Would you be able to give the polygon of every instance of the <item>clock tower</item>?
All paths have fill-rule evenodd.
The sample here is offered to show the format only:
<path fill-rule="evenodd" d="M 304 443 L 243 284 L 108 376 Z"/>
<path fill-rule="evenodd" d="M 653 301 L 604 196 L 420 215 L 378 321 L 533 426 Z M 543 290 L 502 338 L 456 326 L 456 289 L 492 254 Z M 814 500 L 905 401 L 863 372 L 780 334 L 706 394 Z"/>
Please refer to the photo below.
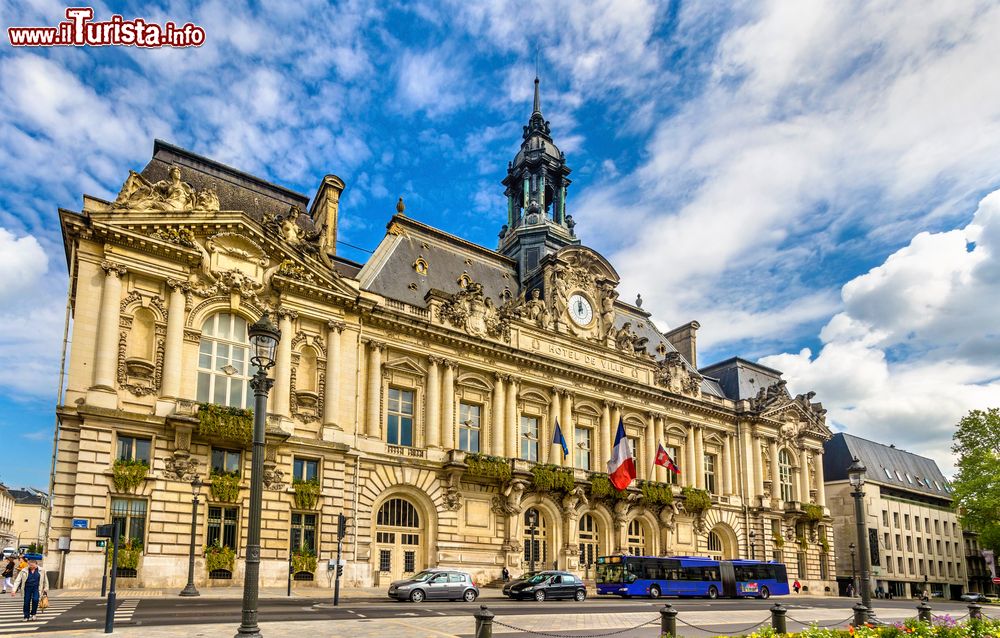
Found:
<path fill-rule="evenodd" d="M 543 258 L 567 246 L 580 244 L 574 233 L 574 220 L 566 211 L 566 197 L 571 169 L 567 167 L 565 156 L 552 141 L 549 124 L 541 113 L 539 82 L 537 76 L 534 81 L 534 104 L 528 125 L 523 127 L 523 141 L 513 161 L 509 163 L 506 177 L 503 181 L 507 203 L 507 222 L 500 231 L 498 252 L 517 260 L 521 286 L 537 278 Z"/>

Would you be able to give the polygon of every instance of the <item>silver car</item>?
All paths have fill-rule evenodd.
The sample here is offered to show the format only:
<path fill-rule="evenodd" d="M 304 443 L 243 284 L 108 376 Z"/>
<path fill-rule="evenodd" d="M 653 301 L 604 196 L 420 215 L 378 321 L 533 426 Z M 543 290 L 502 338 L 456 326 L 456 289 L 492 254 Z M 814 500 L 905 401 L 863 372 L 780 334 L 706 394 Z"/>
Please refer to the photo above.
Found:
<path fill-rule="evenodd" d="M 407 600 L 418 603 L 427 600 L 463 600 L 467 602 L 474 602 L 479 594 L 479 589 L 472 577 L 467 573 L 454 570 L 440 569 L 429 569 L 418 573 L 409 578 L 392 582 L 388 591 L 388 597 L 398 600 Z"/>

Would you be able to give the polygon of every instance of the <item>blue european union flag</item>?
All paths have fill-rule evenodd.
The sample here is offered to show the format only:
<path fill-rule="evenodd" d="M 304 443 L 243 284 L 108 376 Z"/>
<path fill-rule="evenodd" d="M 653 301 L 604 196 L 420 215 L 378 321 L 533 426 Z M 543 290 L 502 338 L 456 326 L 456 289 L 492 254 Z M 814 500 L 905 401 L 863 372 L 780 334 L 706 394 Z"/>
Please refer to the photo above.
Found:
<path fill-rule="evenodd" d="M 559 424 L 558 419 L 556 419 L 555 424 L 555 430 L 553 439 L 552 443 L 560 445 L 563 451 L 564 459 L 568 456 L 569 452 L 568 446 L 566 441 L 564 437 Z"/>

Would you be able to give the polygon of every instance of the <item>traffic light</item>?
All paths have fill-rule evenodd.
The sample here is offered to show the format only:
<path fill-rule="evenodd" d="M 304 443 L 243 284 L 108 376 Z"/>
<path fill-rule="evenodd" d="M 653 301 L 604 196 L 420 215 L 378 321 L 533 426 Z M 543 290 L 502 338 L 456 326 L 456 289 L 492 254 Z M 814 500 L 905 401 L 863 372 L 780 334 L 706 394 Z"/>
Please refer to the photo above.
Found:
<path fill-rule="evenodd" d="M 343 539 L 346 534 L 347 517 L 342 514 L 338 514 L 338 526 L 337 531 L 338 535 L 338 539 Z"/>
<path fill-rule="evenodd" d="M 343 576 L 343 565 L 338 564 L 337 566 L 336 575 L 338 578 Z"/>

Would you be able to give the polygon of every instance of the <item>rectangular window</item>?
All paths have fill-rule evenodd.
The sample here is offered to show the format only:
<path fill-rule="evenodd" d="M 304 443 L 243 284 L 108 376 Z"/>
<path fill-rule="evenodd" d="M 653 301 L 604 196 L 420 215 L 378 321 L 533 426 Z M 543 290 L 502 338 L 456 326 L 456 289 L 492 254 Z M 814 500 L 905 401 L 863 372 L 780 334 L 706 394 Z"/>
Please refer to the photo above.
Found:
<path fill-rule="evenodd" d="M 901 535 L 896 533 L 895 538 L 895 547 L 897 551 L 902 551 L 903 547 L 902 548 Z"/>
<path fill-rule="evenodd" d="M 907 559 L 907 562 L 909 573 L 914 573 L 914 560 L 912 557 Z"/>
<path fill-rule="evenodd" d="M 935 518 L 934 523 L 934 528 L 935 534 L 940 534 L 939 520 Z"/>
<path fill-rule="evenodd" d="M 382 572 L 387 572 L 391 571 L 391 550 L 380 550 L 379 563 L 379 570 Z"/>
<path fill-rule="evenodd" d="M 930 576 L 934 576 L 935 574 L 935 569 L 934 571 L 935 564 L 933 560 L 928 560 L 928 571 Z"/>
<path fill-rule="evenodd" d="M 819 567 L 820 565 L 820 580 L 828 580 L 828 555 L 825 553 L 821 553 L 820 556 Z"/>
<path fill-rule="evenodd" d="M 667 483 L 673 485 L 678 485 L 678 474 L 668 469 L 667 472 Z M 678 463 L 678 449 L 675 447 L 664 447 L 670 457 L 676 463 Z"/>
<path fill-rule="evenodd" d="M 238 508 L 234 507 L 210 506 L 208 510 L 208 518 L 206 544 L 211 546 L 217 544 L 234 549 L 236 549 L 237 533 Z"/>
<path fill-rule="evenodd" d="M 578 428 L 575 428 L 575 442 L 576 450 L 575 467 L 585 470 L 591 470 L 591 436 L 592 430 L 588 428 Z"/>
<path fill-rule="evenodd" d="M 912 537 L 907 535 L 906 540 L 906 549 L 909 553 L 913 551 L 912 542 Z"/>
<path fill-rule="evenodd" d="M 292 551 L 308 551 L 314 554 L 316 553 L 316 514 L 297 512 L 292 512 L 291 517 L 291 547 Z"/>
<path fill-rule="evenodd" d="M 134 499 L 112 498 L 111 513 L 112 522 L 118 521 L 119 534 L 122 538 L 134 540 L 144 544 L 144 536 L 147 511 L 147 503 L 145 499 Z"/>
<path fill-rule="evenodd" d="M 149 466 L 151 458 L 151 439 L 147 438 L 141 438 L 122 435 L 118 435 L 117 440 L 117 451 L 116 456 L 117 460 L 145 462 Z"/>
<path fill-rule="evenodd" d="M 903 557 L 897 557 L 897 571 L 901 574 L 902 574 L 904 570 L 903 565 Z"/>
<path fill-rule="evenodd" d="M 539 418 L 531 416 L 522 416 L 520 423 L 520 455 L 521 459 L 534 462 L 538 462 L 539 448 Z"/>
<path fill-rule="evenodd" d="M 217 448 L 212 448 L 211 453 L 211 472 L 218 474 L 234 474 L 239 475 L 241 472 L 241 467 L 242 451 Z"/>
<path fill-rule="evenodd" d="M 910 515 L 908 514 L 904 514 L 904 525 L 906 530 L 910 530 L 911 529 L 910 522 Z"/>
<path fill-rule="evenodd" d="M 628 443 L 630 448 L 631 455 L 635 461 L 637 468 L 639 464 L 639 458 L 638 456 L 640 447 L 640 443 L 638 437 L 627 436 Z"/>
<path fill-rule="evenodd" d="M 897 528 L 901 527 L 900 526 L 899 523 L 899 516 L 898 512 L 893 512 L 893 526 Z"/>
<path fill-rule="evenodd" d="M 919 553 L 923 553 L 923 544 L 922 539 L 923 538 L 917 537 L 917 552 Z"/>
<path fill-rule="evenodd" d="M 716 494 L 716 464 L 717 456 L 713 454 L 704 454 L 704 471 L 705 489 L 711 494 Z"/>
<path fill-rule="evenodd" d="M 415 571 L 415 551 L 411 550 L 406 550 L 408 551 L 404 551 L 404 573 L 410 573 Z"/>
<path fill-rule="evenodd" d="M 886 563 L 887 573 L 892 573 L 893 571 L 893 562 L 891 557 L 890 556 L 886 556 Z"/>
<path fill-rule="evenodd" d="M 887 551 L 891 550 L 892 546 L 890 541 L 890 537 L 889 533 L 884 533 L 884 545 Z"/>
<path fill-rule="evenodd" d="M 388 397 L 387 424 L 387 442 L 392 445 L 413 446 L 414 392 L 395 388 L 389 388 Z"/>
<path fill-rule="evenodd" d="M 921 531 L 921 524 L 920 519 L 919 517 L 915 517 L 914 521 L 915 529 L 916 533 Z"/>
<path fill-rule="evenodd" d="M 806 556 L 805 552 L 797 552 L 797 564 L 798 576 L 801 578 L 805 578 L 806 574 Z"/>
<path fill-rule="evenodd" d="M 919 573 L 923 574 L 925 570 L 924 565 L 924 559 L 920 558 L 917 563 L 919 571 Z"/>
<path fill-rule="evenodd" d="M 942 545 L 940 540 L 936 540 L 936 553 L 941 555 L 942 551 Z"/>
<path fill-rule="evenodd" d="M 459 428 L 459 449 L 469 452 L 476 453 L 480 452 L 481 406 L 463 403 L 460 403 Z"/>
<path fill-rule="evenodd" d="M 889 524 L 888 519 L 888 511 L 883 509 L 882 514 L 883 527 L 888 527 Z"/>
<path fill-rule="evenodd" d="M 924 517 L 924 530 L 929 533 L 930 533 L 931 528 L 930 524 L 930 520 L 928 517 Z"/>
<path fill-rule="evenodd" d="M 299 481 L 314 482 L 318 482 L 318 461 L 316 460 L 298 458 L 296 457 L 293 462 L 293 479 Z"/>

